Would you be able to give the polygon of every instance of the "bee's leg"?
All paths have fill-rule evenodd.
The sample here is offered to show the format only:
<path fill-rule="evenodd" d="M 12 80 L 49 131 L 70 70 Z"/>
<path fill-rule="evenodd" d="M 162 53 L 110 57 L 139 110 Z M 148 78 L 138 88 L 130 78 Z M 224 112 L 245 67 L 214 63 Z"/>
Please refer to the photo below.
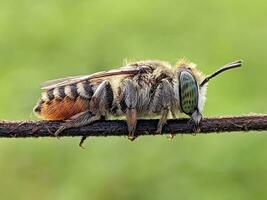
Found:
<path fill-rule="evenodd" d="M 82 136 L 81 140 L 80 141 L 79 146 L 84 149 L 83 145 L 84 141 L 88 138 L 86 136 Z"/>
<path fill-rule="evenodd" d="M 174 110 L 174 109 L 169 110 L 171 111 L 171 115 L 173 119 L 176 119 L 177 117 L 176 118 L 176 114 Z"/>
<path fill-rule="evenodd" d="M 101 115 L 105 116 L 110 108 L 112 107 L 114 97 L 113 96 L 113 92 L 110 83 L 107 81 L 103 81 L 97 88 L 94 94 L 91 99 L 90 104 L 90 110 L 95 114 L 99 113 L 99 115 Z"/>
<path fill-rule="evenodd" d="M 162 133 L 162 129 L 165 124 L 166 124 L 169 111 L 169 109 L 162 108 L 164 109 L 161 111 L 161 118 L 159 120 L 157 127 L 156 133 L 160 134 Z"/>
<path fill-rule="evenodd" d="M 156 133 L 162 133 L 162 129 L 164 125 L 165 124 L 166 124 L 169 111 L 171 107 L 171 101 L 173 97 L 173 89 L 170 83 L 167 79 L 163 79 L 159 85 L 157 87 L 154 94 L 152 102 L 150 106 L 150 112 L 155 113 L 161 112 L 160 113 L 161 117 L 158 123 Z"/>
<path fill-rule="evenodd" d="M 102 117 L 99 115 L 95 115 L 90 111 L 86 111 L 84 112 L 79 114 L 73 117 L 69 120 L 68 120 L 60 126 L 58 130 L 55 132 L 55 136 L 57 136 L 58 137 L 64 130 L 72 128 L 76 128 L 84 126 L 89 124 L 100 119 Z"/>
<path fill-rule="evenodd" d="M 174 109 L 170 109 L 171 114 L 173 119 L 176 119 L 177 118 L 175 113 Z M 170 134 L 167 138 L 172 140 L 173 139 L 175 135 L 172 133 L 170 133 Z"/>
<path fill-rule="evenodd" d="M 123 98 L 125 102 L 126 107 L 126 116 L 128 128 L 128 139 L 132 140 L 132 142 L 135 138 L 135 133 L 137 121 L 137 112 L 136 108 L 137 102 L 137 89 L 133 82 L 134 81 L 129 80 L 126 84 L 124 90 Z"/>
<path fill-rule="evenodd" d="M 137 113 L 136 109 L 131 108 L 127 108 L 126 115 L 127 122 L 128 128 L 128 139 L 132 141 L 135 140 L 136 136 L 135 135 L 136 126 L 137 122 Z"/>
<path fill-rule="evenodd" d="M 191 115 L 191 121 L 193 122 L 194 126 L 194 130 L 195 134 L 201 131 L 200 128 L 200 123 L 203 117 L 201 113 L 200 113 L 198 109 Z"/>
<path fill-rule="evenodd" d="M 113 93 L 109 82 L 107 81 L 103 81 L 98 87 L 95 92 L 91 99 L 90 104 L 90 110 L 87 111 L 74 116 L 57 130 L 55 134 L 57 136 L 63 131 L 70 128 L 75 128 L 80 127 L 91 124 L 92 123 L 96 121 L 101 119 L 105 119 L 109 108 L 110 107 L 112 106 L 113 98 Z M 80 146 L 82 146 L 82 143 L 86 140 L 85 136 L 83 136 L 81 142 L 80 141 Z"/>

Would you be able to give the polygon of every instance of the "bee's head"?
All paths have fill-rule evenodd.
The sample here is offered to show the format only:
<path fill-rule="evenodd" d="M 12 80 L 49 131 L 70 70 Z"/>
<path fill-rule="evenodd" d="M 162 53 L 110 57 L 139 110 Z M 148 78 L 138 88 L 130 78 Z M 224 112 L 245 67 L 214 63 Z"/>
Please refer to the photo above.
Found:
<path fill-rule="evenodd" d="M 179 104 L 180 110 L 184 113 L 192 117 L 193 120 L 197 126 L 202 118 L 199 107 L 200 96 L 199 89 L 199 81 L 202 77 L 202 76 L 199 71 L 197 71 L 194 64 L 184 61 L 179 61 L 177 64 L 177 75 L 178 81 L 177 88 L 178 86 Z"/>
<path fill-rule="evenodd" d="M 194 64 L 183 59 L 179 61 L 178 60 L 177 65 L 177 85 L 175 91 L 177 99 L 179 99 L 179 104 L 180 110 L 186 114 L 191 116 L 197 126 L 202 118 L 201 113 L 204 105 L 205 99 L 205 95 L 208 81 L 225 71 L 242 66 L 242 60 L 238 60 L 231 63 L 225 65 L 210 75 L 206 77 L 203 76 L 201 72 L 196 69 Z"/>

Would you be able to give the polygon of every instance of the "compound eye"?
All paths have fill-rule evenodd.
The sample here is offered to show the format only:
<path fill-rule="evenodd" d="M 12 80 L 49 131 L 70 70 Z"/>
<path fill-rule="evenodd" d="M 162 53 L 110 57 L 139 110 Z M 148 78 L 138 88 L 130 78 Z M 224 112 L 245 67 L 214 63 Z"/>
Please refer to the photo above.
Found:
<path fill-rule="evenodd" d="M 190 72 L 186 70 L 185 70 L 181 72 L 179 78 L 179 86 L 180 102 L 180 106 L 183 112 L 187 114 L 188 115 L 192 115 L 192 114 L 198 107 L 198 88 L 196 80 Z"/>

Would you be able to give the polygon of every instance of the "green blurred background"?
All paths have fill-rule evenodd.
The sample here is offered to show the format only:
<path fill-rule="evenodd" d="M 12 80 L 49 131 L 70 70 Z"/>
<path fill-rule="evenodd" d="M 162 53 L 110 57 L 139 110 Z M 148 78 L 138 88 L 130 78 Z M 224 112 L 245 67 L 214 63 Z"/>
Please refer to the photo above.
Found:
<path fill-rule="evenodd" d="M 39 84 L 46 80 L 72 75 L 87 74 L 121 65 L 124 59 L 161 59 L 174 63 L 179 57 L 185 57 L 196 63 L 206 75 L 224 64 L 240 58 L 244 60 L 244 67 L 227 73 L 213 80 L 209 86 L 204 116 L 238 115 L 254 113 L 266 113 L 267 109 L 266 81 L 267 65 L 267 28 L 266 23 L 267 3 L 263 0 L 246 1 L 238 0 L 215 1 L 211 0 L 196 1 L 188 0 L 145 0 L 141 1 L 103 0 L 93 1 L 87 0 L 48 0 L 44 1 L 24 0 L 0 0 L 0 119 L 20 120 L 25 119 L 35 119 L 31 112 L 40 94 Z M 53 200 L 90 199 L 201 199 L 267 199 L 267 138 L 266 134 L 242 133 L 238 134 L 216 134 L 176 137 L 171 142 L 164 137 L 143 137 L 132 143 L 124 138 L 94 138 L 88 139 L 83 150 L 78 147 L 79 138 L 49 139 L 0 139 L 0 199 L 49 199 Z"/>

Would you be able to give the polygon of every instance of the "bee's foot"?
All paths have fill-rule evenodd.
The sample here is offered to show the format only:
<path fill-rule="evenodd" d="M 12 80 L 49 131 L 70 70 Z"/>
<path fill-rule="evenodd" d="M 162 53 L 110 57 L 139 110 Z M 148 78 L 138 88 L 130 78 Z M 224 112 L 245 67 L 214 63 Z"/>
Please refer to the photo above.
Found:
<path fill-rule="evenodd" d="M 201 128 L 200 127 L 201 121 L 203 117 L 201 113 L 200 114 L 199 110 L 197 110 L 191 115 L 191 119 L 193 123 L 193 128 L 194 134 L 192 135 L 195 135 L 200 132 L 201 132 Z"/>
<path fill-rule="evenodd" d="M 60 126 L 56 132 L 54 134 L 55 138 L 56 136 L 58 140 L 59 139 L 61 138 L 59 137 L 62 132 L 66 129 L 68 128 L 64 126 Z"/>
<path fill-rule="evenodd" d="M 130 141 L 134 141 L 137 137 L 135 135 L 131 133 L 131 134 L 128 135 L 128 138 Z"/>
<path fill-rule="evenodd" d="M 175 135 L 173 134 L 169 134 L 171 135 L 167 136 L 167 139 L 172 140 L 173 140 L 173 139 Z"/>
<path fill-rule="evenodd" d="M 200 124 L 196 124 L 194 120 L 191 118 L 190 118 L 187 123 L 189 127 L 190 126 L 191 126 L 193 131 L 194 132 L 191 134 L 195 136 L 196 134 L 201 132 Z"/>
<path fill-rule="evenodd" d="M 198 126 L 194 126 L 192 135 L 194 136 L 201 132 L 201 128 Z"/>
<path fill-rule="evenodd" d="M 86 136 L 82 136 L 81 141 L 80 139 L 79 147 L 81 147 L 82 149 L 86 149 L 83 147 L 84 141 L 88 138 Z"/>
<path fill-rule="evenodd" d="M 58 129 L 54 134 L 56 138 L 57 137 L 59 139 L 60 134 L 64 131 L 68 129 L 74 128 L 78 126 L 75 126 L 75 122 L 74 124 L 73 121 L 65 121 Z"/>
<path fill-rule="evenodd" d="M 158 127 L 156 131 L 156 134 L 162 134 L 162 126 L 160 127 Z"/>
<path fill-rule="evenodd" d="M 166 121 L 164 122 L 159 122 L 157 127 L 156 134 L 161 134 L 162 135 L 163 131 L 162 133 L 164 125 L 168 124 L 167 123 Z"/>

